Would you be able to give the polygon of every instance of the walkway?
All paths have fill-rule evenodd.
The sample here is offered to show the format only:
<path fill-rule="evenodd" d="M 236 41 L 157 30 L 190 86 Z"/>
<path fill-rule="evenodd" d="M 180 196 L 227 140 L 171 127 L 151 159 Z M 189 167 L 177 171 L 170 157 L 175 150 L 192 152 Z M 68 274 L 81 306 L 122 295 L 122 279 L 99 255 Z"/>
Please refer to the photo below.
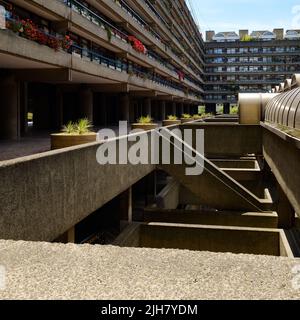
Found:
<path fill-rule="evenodd" d="M 30 242 L 17 242 L 0 240 L 0 264 L 6 268 L 6 290 L 0 290 L 0 299 L 147 299 L 256 299 L 300 299 L 300 288 L 293 287 L 292 280 L 297 275 L 292 273 L 294 266 L 300 265 L 300 260 L 267 256 L 242 255 L 174 250 L 134 248 L 122 248 L 110 246 L 71 245 Z"/>

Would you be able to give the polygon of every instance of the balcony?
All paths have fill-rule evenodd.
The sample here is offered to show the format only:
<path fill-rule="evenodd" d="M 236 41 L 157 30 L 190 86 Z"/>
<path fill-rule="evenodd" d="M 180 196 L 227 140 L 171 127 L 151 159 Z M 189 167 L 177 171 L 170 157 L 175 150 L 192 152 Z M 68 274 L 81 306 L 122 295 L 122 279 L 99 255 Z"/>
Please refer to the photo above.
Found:
<path fill-rule="evenodd" d="M 163 94 L 168 94 L 193 100 L 199 99 L 193 94 L 187 94 L 184 87 L 162 77 L 155 73 L 150 74 L 145 72 L 140 68 L 128 64 L 117 59 L 113 59 L 93 51 L 68 42 L 66 45 L 64 35 L 46 33 L 40 29 L 35 29 L 39 36 L 38 38 L 30 32 L 21 32 L 15 33 L 10 30 L 2 30 L 0 34 L 1 52 L 2 61 L 7 67 L 14 64 L 17 59 L 20 69 L 27 69 L 36 68 L 49 70 L 53 69 L 51 76 L 52 81 L 69 81 L 83 83 L 96 83 L 100 84 L 107 83 L 129 83 L 133 91 L 138 87 L 143 88 Z M 12 18 L 8 18 L 7 24 L 9 28 L 15 28 L 20 21 Z M 30 79 L 34 72 L 27 75 Z M 35 73 L 37 77 L 39 72 Z"/>
<path fill-rule="evenodd" d="M 173 65 L 169 63 L 152 50 L 147 50 L 147 53 L 145 55 L 141 55 L 134 51 L 131 47 L 127 38 L 131 35 L 129 33 L 121 30 L 120 28 L 116 27 L 114 23 L 111 23 L 88 8 L 79 2 L 75 0 L 65 0 L 64 3 L 70 7 L 74 11 L 99 27 L 93 31 L 91 29 L 87 24 L 83 24 L 82 21 L 80 22 L 76 15 L 72 15 L 71 21 L 75 23 L 80 26 L 84 25 L 84 29 L 86 29 L 90 32 L 94 33 L 96 37 L 101 37 L 105 42 L 105 46 L 107 46 L 107 36 L 108 32 L 111 39 L 110 42 L 110 47 L 114 46 L 117 47 L 117 50 L 127 53 L 136 60 L 137 59 L 140 64 L 145 65 L 145 62 L 148 66 L 146 67 L 156 68 L 160 72 L 165 75 L 173 77 L 176 80 L 178 80 L 176 69 Z M 70 29 L 77 33 L 81 32 L 74 27 Z M 193 85 L 192 87 L 197 90 L 200 89 Z M 116 51 L 116 48 L 111 49 Z M 190 84 L 187 81 L 186 84 Z M 128 12 L 129 9 L 125 11 Z M 99 28 L 101 28 L 100 33 Z"/>

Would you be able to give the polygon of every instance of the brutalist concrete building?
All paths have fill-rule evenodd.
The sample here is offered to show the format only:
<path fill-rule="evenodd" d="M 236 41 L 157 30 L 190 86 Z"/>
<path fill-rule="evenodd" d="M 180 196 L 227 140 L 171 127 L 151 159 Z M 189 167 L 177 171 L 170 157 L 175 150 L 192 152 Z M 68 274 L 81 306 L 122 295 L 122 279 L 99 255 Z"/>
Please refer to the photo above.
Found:
<path fill-rule="evenodd" d="M 285 37 L 282 31 L 253 33 L 251 37 L 267 37 L 269 41 L 247 41 L 249 32 L 210 35 L 215 41 L 205 43 L 184 1 L 112 0 L 26 0 L 0 1 L 0 139 L 0 299 L 299 299 L 300 215 L 300 77 L 297 73 L 296 51 L 299 45 L 295 39 L 275 40 L 273 35 Z M 253 56 L 253 64 L 268 68 L 269 62 L 263 60 L 271 54 L 260 52 L 272 48 L 271 59 L 290 59 L 288 71 L 275 71 L 271 82 L 263 75 L 254 93 L 250 82 L 244 91 L 239 78 L 232 80 L 235 87 L 222 89 L 238 98 L 210 99 L 210 90 L 219 92 L 223 83 L 211 83 L 208 69 L 219 63 L 208 59 L 229 58 L 232 45 L 232 56 L 245 57 L 235 49 L 259 51 L 258 55 L 246 54 L 248 67 Z M 204 103 L 214 112 L 216 103 L 234 102 L 239 104 L 239 115 L 197 115 L 199 105 Z M 130 132 L 116 127 L 120 120 L 127 120 L 140 132 Z M 237 70 L 229 69 L 230 76 L 241 77 Z M 288 31 L 285 36 L 297 37 L 297 31 Z M 273 48 L 285 48 L 286 52 L 273 53 Z M 283 63 L 271 60 L 270 64 L 281 67 Z M 222 60 L 225 68 L 232 62 Z M 218 50 L 215 57 L 209 50 Z M 140 116 L 148 116 L 135 123 Z"/>
<path fill-rule="evenodd" d="M 293 30 L 275 29 L 272 31 L 256 31 L 240 30 L 238 34 L 234 32 L 221 32 L 216 34 L 213 30 L 206 33 L 206 41 L 205 46 L 206 50 L 205 99 L 205 103 L 210 104 L 209 109 L 214 110 L 216 104 L 224 104 L 226 113 L 229 111 L 229 105 L 237 103 L 238 92 L 267 92 L 271 91 L 272 87 L 292 76 L 292 74 L 300 71 L 300 60 L 299 56 L 300 48 L 299 44 L 300 34 L 300 30 Z"/>

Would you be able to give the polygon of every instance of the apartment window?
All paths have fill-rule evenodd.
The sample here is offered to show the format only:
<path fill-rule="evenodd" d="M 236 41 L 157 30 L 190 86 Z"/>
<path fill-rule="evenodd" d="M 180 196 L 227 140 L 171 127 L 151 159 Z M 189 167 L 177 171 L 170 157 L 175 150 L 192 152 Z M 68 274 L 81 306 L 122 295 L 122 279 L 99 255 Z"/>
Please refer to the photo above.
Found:
<path fill-rule="evenodd" d="M 214 50 L 214 54 L 222 54 L 223 52 L 222 48 L 215 48 Z"/>
<path fill-rule="evenodd" d="M 248 53 L 248 48 L 240 48 L 239 51 L 241 53 Z"/>
<path fill-rule="evenodd" d="M 227 67 L 227 72 L 236 72 L 236 67 Z"/>
<path fill-rule="evenodd" d="M 272 52 L 272 48 L 266 47 L 264 48 L 263 49 L 263 53 L 268 53 Z"/>
<path fill-rule="evenodd" d="M 217 72 L 223 72 L 223 67 L 218 67 L 214 68 L 214 71 Z"/>
<path fill-rule="evenodd" d="M 236 53 L 236 49 L 234 48 L 228 48 L 227 50 L 227 54 L 235 54 Z"/>
<path fill-rule="evenodd" d="M 240 72 L 248 72 L 248 66 L 241 66 L 239 69 Z"/>
<path fill-rule="evenodd" d="M 249 49 L 251 53 L 259 53 L 259 48 L 251 48 Z"/>
<path fill-rule="evenodd" d="M 227 76 L 227 81 L 235 81 L 236 79 L 236 77 L 234 76 Z"/>
<path fill-rule="evenodd" d="M 248 57 L 242 57 L 239 59 L 241 63 L 248 63 Z"/>
<path fill-rule="evenodd" d="M 228 58 L 228 63 L 234 63 L 238 61 L 236 60 L 238 59 L 234 58 L 230 57 L 232 58 Z"/>
<path fill-rule="evenodd" d="M 258 72 L 260 69 L 260 67 L 258 66 L 250 66 L 249 69 L 250 72 Z"/>
<path fill-rule="evenodd" d="M 250 57 L 249 60 L 249 62 L 254 63 L 255 62 L 259 62 L 259 57 Z"/>
<path fill-rule="evenodd" d="M 285 52 L 285 48 L 281 47 L 276 47 L 276 52 L 280 52 L 278 53 L 282 52 Z"/>

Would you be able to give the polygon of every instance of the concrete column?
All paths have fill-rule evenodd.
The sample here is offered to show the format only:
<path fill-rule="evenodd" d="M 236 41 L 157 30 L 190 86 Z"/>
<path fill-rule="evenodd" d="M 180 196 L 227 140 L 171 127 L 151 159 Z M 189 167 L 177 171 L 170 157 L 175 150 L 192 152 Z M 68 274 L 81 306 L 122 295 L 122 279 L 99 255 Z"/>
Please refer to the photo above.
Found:
<path fill-rule="evenodd" d="M 131 187 L 128 189 L 120 195 L 120 207 L 119 212 L 120 228 L 121 230 L 125 228 L 128 224 L 131 224 L 133 220 L 132 193 L 132 189 Z"/>
<path fill-rule="evenodd" d="M 28 131 L 28 83 L 26 82 L 20 84 L 20 114 L 21 118 L 20 129 L 20 134 L 21 136 L 27 133 Z"/>
<path fill-rule="evenodd" d="M 289 229 L 293 227 L 295 223 L 295 210 L 290 203 L 286 195 L 278 183 L 277 187 L 278 195 L 278 204 L 277 211 L 279 219 L 278 226 L 280 228 L 285 229 Z"/>
<path fill-rule="evenodd" d="M 167 115 L 166 114 L 166 102 L 164 101 L 160 101 L 160 106 L 159 104 L 160 110 L 160 117 L 162 121 L 165 120 Z"/>
<path fill-rule="evenodd" d="M 145 100 L 144 98 L 143 109 L 143 116 L 148 116 L 146 115 L 152 116 L 151 109 L 151 100 L 150 98 L 146 98 Z"/>
<path fill-rule="evenodd" d="M 129 124 L 130 122 L 130 98 L 128 94 L 123 94 L 120 99 L 120 106 L 121 110 L 120 115 L 120 120 L 127 121 Z"/>
<path fill-rule="evenodd" d="M 198 111 L 198 107 L 199 106 L 191 105 L 190 109 L 191 107 L 191 113 L 192 115 L 197 114 L 198 114 L 199 110 Z"/>
<path fill-rule="evenodd" d="M 1 99 L 0 108 L 0 117 L 1 121 L 0 132 L 0 139 L 18 139 L 20 136 L 20 87 L 18 82 L 12 77 L 7 77 L 4 81 L 0 83 L 0 95 Z"/>
<path fill-rule="evenodd" d="M 93 93 L 91 89 L 89 88 L 82 88 L 80 91 L 80 117 L 84 118 L 88 118 L 92 123 L 93 121 Z"/>
<path fill-rule="evenodd" d="M 172 114 L 175 115 L 177 114 L 177 107 L 176 102 L 173 102 L 172 105 Z"/>
<path fill-rule="evenodd" d="M 228 103 L 224 103 L 223 108 L 223 113 L 226 114 L 230 114 L 230 104 Z"/>
<path fill-rule="evenodd" d="M 214 103 L 210 104 L 206 104 L 205 108 L 205 112 L 207 113 L 211 113 L 216 114 L 216 104 L 212 104 Z"/>

